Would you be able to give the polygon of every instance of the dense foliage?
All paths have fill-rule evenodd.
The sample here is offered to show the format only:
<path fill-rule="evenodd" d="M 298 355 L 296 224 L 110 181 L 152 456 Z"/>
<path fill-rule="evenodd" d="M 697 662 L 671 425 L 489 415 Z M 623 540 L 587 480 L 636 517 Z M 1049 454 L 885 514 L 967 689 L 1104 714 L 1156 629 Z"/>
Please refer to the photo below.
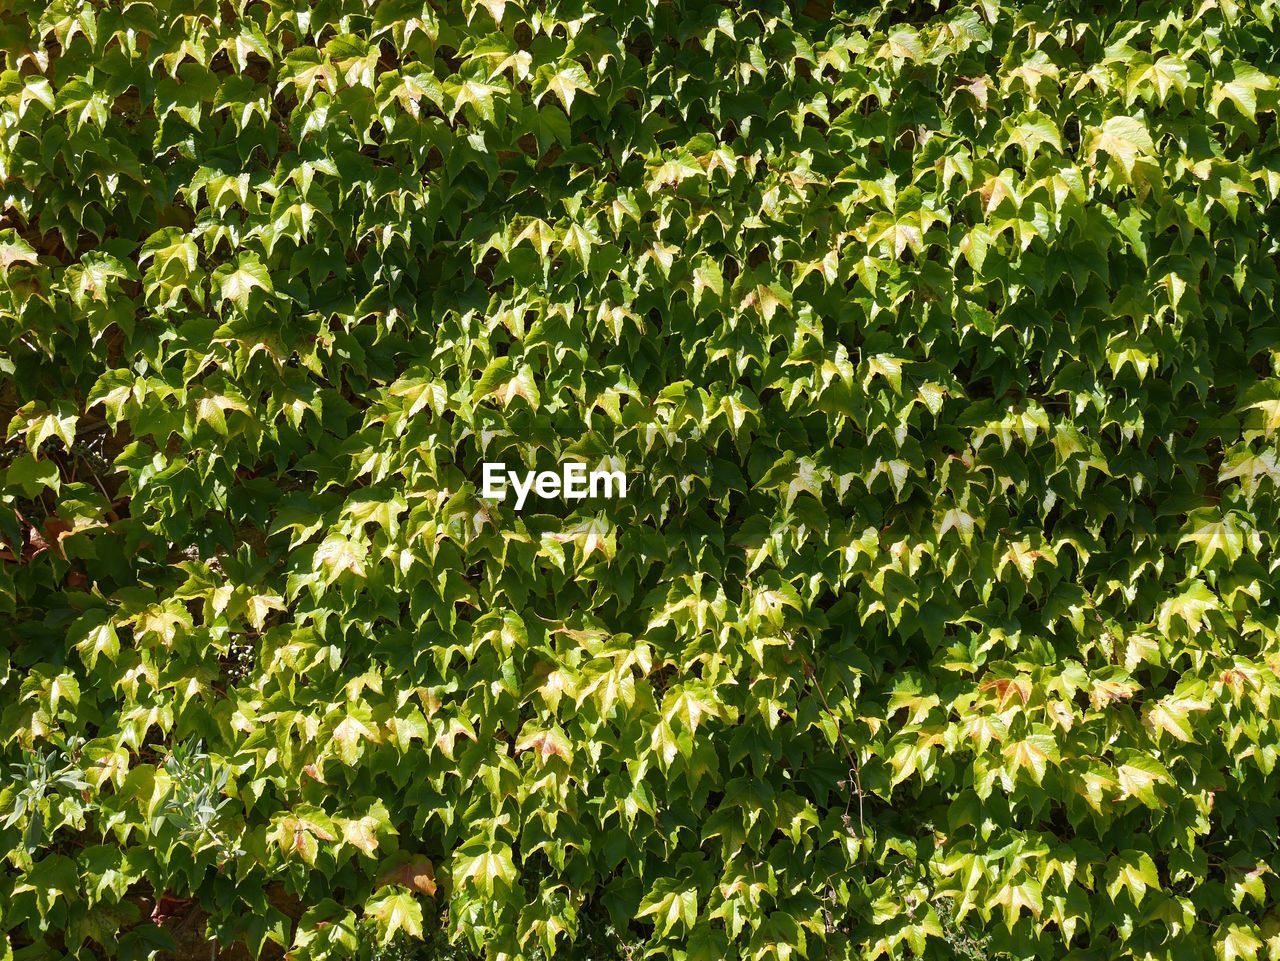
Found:
<path fill-rule="evenodd" d="M 777 4 L 274 0 L 127 2 L 12 0 L 0 15 L 0 414 L 0 719 L 1 958 L 288 957 L 816 959 L 871 958 L 1280 958 L 1279 794 L 1280 324 L 1276 316 L 1280 3 L 1107 3 Z M 566 459 L 625 468 L 633 482 L 625 500 L 535 501 L 522 512 L 477 496 L 482 460 L 546 469 Z"/>

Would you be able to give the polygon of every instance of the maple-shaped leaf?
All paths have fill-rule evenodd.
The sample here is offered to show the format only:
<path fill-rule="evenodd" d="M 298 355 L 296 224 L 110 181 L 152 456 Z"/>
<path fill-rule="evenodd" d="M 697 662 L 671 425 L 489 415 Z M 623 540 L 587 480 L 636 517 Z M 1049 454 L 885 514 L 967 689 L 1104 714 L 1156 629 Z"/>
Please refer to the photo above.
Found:
<path fill-rule="evenodd" d="M 1155 145 L 1147 126 L 1140 118 L 1132 116 L 1115 116 L 1107 119 L 1098 127 L 1089 132 L 1087 155 L 1090 162 L 1095 164 L 1098 153 L 1105 153 L 1117 162 L 1127 172 L 1132 172 L 1136 160 L 1154 153 Z"/>
<path fill-rule="evenodd" d="M 1214 952 L 1219 961 L 1255 961 L 1264 945 L 1256 925 L 1243 915 L 1234 915 L 1226 919 L 1217 931 L 1214 940 Z"/>
<path fill-rule="evenodd" d="M 273 290 L 271 275 L 255 254 L 247 253 L 239 255 L 233 264 L 224 265 L 213 272 L 213 279 L 218 285 L 221 298 L 232 302 L 242 309 L 247 309 L 251 291 L 258 288 L 269 293 Z"/>
<path fill-rule="evenodd" d="M 409 892 L 397 892 L 385 895 L 370 902 L 365 908 L 365 915 L 376 922 L 380 933 L 379 942 L 383 945 L 390 944 L 400 931 L 412 938 L 421 938 L 423 934 L 423 917 L 421 905 Z"/>
<path fill-rule="evenodd" d="M 1015 769 L 1024 769 L 1028 771 L 1035 783 L 1039 784 L 1044 778 L 1049 762 L 1058 758 L 1057 743 L 1051 735 L 1043 734 L 1033 734 L 1019 740 L 1008 743 L 1003 750 L 1003 754 L 1008 764 Z"/>
<path fill-rule="evenodd" d="M 535 103 L 539 102 L 547 93 L 553 93 L 559 98 L 567 112 L 571 112 L 575 97 L 579 92 L 589 95 L 594 95 L 595 91 L 584 69 L 575 62 L 559 66 L 545 65 L 539 69 L 536 75 L 535 86 L 542 88 L 535 96 Z"/>
<path fill-rule="evenodd" d="M 1142 755 L 1134 755 L 1116 768 L 1116 774 L 1122 798 L 1137 798 L 1149 807 L 1158 807 L 1160 803 L 1155 793 L 1156 785 L 1172 783 L 1172 778 L 1163 765 L 1153 757 Z"/>
<path fill-rule="evenodd" d="M 434 867 L 430 859 L 422 855 L 401 854 L 381 865 L 376 885 L 380 887 L 392 884 L 397 884 L 426 895 L 433 896 L 437 889 Z"/>
<path fill-rule="evenodd" d="M 1188 522 L 1187 532 L 1178 543 L 1192 543 L 1198 546 L 1197 564 L 1203 568 L 1219 553 L 1224 555 L 1229 566 L 1242 556 L 1246 546 L 1246 534 L 1236 513 L 1219 514 L 1216 510 L 1209 509 L 1196 512 Z"/>
<path fill-rule="evenodd" d="M 343 838 L 345 842 L 358 849 L 366 855 L 371 855 L 377 850 L 379 842 L 377 834 L 381 823 L 378 819 L 370 816 L 350 819 L 343 824 Z"/>
<path fill-rule="evenodd" d="M 326 538 L 315 551 L 315 563 L 326 572 L 327 580 L 329 584 L 345 571 L 349 571 L 359 577 L 367 576 L 364 561 L 367 552 L 362 544 L 342 535 L 334 534 Z"/>
<path fill-rule="evenodd" d="M 1115 902 L 1121 890 L 1127 890 L 1135 905 L 1141 904 L 1148 889 L 1159 891 L 1161 887 L 1156 866 L 1150 855 L 1144 852 L 1130 850 L 1123 852 L 1108 865 L 1106 874 L 1107 878 L 1107 894 Z"/>
<path fill-rule="evenodd" d="M 553 729 L 530 731 L 524 734 L 517 743 L 515 748 L 516 752 L 532 751 L 543 763 L 554 755 L 568 761 L 572 759 L 572 748 L 568 740 L 561 731 Z"/>
<path fill-rule="evenodd" d="M 38 256 L 34 248 L 13 229 L 0 230 L 0 271 L 6 273 L 13 264 L 17 263 L 38 264 Z"/>
<path fill-rule="evenodd" d="M 491 894 L 500 887 L 513 885 L 518 875 L 509 848 L 503 844 L 492 848 L 475 848 L 468 846 L 459 850 L 453 862 L 452 877 L 455 885 L 474 885 L 487 894 Z"/>
<path fill-rule="evenodd" d="M 1258 92 L 1277 89 L 1275 78 L 1265 74 L 1255 66 L 1243 61 L 1237 60 L 1224 69 L 1225 77 L 1215 84 L 1209 105 L 1209 111 L 1220 118 L 1222 104 L 1229 100 L 1243 116 L 1253 119 L 1258 111 Z"/>
<path fill-rule="evenodd" d="M 672 884 L 661 884 L 658 889 L 652 892 L 642 900 L 636 914 L 637 918 L 653 918 L 653 922 L 658 932 L 664 935 L 674 930 L 691 931 L 696 922 L 698 914 L 698 893 L 695 887 L 682 889 Z"/>

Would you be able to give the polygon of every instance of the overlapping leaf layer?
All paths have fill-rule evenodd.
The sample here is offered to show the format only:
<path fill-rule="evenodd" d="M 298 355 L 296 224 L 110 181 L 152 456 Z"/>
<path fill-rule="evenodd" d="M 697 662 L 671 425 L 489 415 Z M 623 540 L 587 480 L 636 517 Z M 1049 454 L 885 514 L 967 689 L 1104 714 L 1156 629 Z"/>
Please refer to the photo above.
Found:
<path fill-rule="evenodd" d="M 1280 958 L 1278 543 L 1280 324 L 1274 312 L 1280 179 L 1277 3 L 888 3 L 878 8 L 705 3 L 83 2 L 17 0 L 0 13 L 0 413 L 0 609 L 6 638 L 0 695 L 3 957 L 143 958 L 164 950 L 231 957 L 746 958 Z M 625 500 L 490 502 L 478 497 L 481 461 L 544 469 L 569 459 L 628 471 Z"/>

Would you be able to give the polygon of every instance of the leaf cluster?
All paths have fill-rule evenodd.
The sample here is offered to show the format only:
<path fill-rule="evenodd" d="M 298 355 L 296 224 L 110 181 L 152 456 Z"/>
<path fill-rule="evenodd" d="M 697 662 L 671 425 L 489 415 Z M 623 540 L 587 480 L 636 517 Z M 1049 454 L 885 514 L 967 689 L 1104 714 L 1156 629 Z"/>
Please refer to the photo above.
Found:
<path fill-rule="evenodd" d="M 13 0 L 0 11 L 0 756 L 0 959 L 206 957 L 210 949 L 308 961 L 359 957 L 613 958 L 1255 959 L 1280 957 L 1277 760 L 1280 743 L 1280 323 L 1276 316 L 1280 178 L 1280 10 L 1275 0 L 825 3 L 185 0 L 161 3 Z M 498 504 L 479 496 L 482 462 L 548 470 L 569 459 L 629 474 L 626 499 Z"/>

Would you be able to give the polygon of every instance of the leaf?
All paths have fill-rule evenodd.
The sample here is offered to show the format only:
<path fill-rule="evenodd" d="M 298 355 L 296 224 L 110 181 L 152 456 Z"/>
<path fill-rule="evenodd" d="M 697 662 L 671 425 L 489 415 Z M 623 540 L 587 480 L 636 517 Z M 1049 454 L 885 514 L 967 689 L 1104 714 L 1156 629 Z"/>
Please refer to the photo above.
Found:
<path fill-rule="evenodd" d="M 1156 147 L 1145 123 L 1140 118 L 1129 116 L 1116 116 L 1107 119 L 1100 126 L 1091 131 L 1088 142 L 1087 155 L 1090 163 L 1096 163 L 1097 154 L 1102 151 L 1119 163 L 1124 170 L 1131 173 L 1137 160 L 1152 154 Z"/>
<path fill-rule="evenodd" d="M 1189 523 L 1190 531 L 1184 535 L 1179 543 L 1195 543 L 1199 548 L 1197 564 L 1202 567 L 1206 565 L 1219 553 L 1224 555 L 1229 565 L 1240 559 L 1245 549 L 1245 536 L 1234 513 L 1222 515 L 1210 511 L 1198 513 Z"/>
<path fill-rule="evenodd" d="M 1114 902 L 1122 889 L 1127 889 L 1135 905 L 1141 904 L 1148 889 L 1161 890 L 1158 873 L 1154 862 L 1150 856 L 1144 852 L 1134 851 L 1123 851 L 1121 856 L 1110 863 L 1107 870 L 1107 894 Z"/>
<path fill-rule="evenodd" d="M 683 890 L 668 886 L 653 892 L 641 902 L 636 918 L 652 917 L 657 933 L 663 937 L 675 930 L 691 931 L 696 923 L 698 914 L 698 903 L 697 890 L 693 888 Z"/>
<path fill-rule="evenodd" d="M 1007 763 L 1015 769 L 1024 769 L 1030 772 L 1033 781 L 1038 784 L 1043 781 L 1049 761 L 1057 759 L 1057 746 L 1052 736 L 1043 734 L 1029 736 L 1020 740 L 1009 743 L 1003 750 Z"/>
<path fill-rule="evenodd" d="M 570 762 L 572 758 L 572 748 L 566 737 L 560 732 L 552 730 L 533 731 L 524 735 L 518 742 L 515 749 L 517 753 L 532 751 L 543 762 L 553 756 L 557 756 Z"/>
<path fill-rule="evenodd" d="M 358 577 L 366 577 L 366 570 L 364 565 L 365 551 L 361 544 L 341 535 L 334 534 L 326 538 L 317 549 L 315 555 L 315 563 L 327 573 L 326 583 L 331 583 L 341 574 L 348 571 Z"/>
<path fill-rule="evenodd" d="M 582 67 L 574 62 L 555 68 L 546 65 L 538 70 L 537 79 L 543 90 L 534 97 L 537 104 L 548 93 L 553 93 L 558 97 L 567 112 L 571 112 L 574 99 L 578 92 L 594 96 L 595 91 Z"/>
<path fill-rule="evenodd" d="M 381 868 L 376 884 L 380 887 L 391 884 L 397 884 L 429 896 L 434 896 L 437 889 L 433 865 L 429 859 L 420 855 L 414 855 L 395 860 Z"/>
<path fill-rule="evenodd" d="M 1228 78 L 1214 84 L 1213 93 L 1209 103 L 1209 111 L 1216 117 L 1221 117 L 1221 105 L 1228 100 L 1234 105 L 1241 115 L 1250 119 L 1254 119 L 1258 111 L 1257 95 L 1259 91 L 1267 91 L 1275 89 L 1275 80 L 1247 62 L 1236 60 L 1226 70 Z"/>
<path fill-rule="evenodd" d="M 90 671 L 95 667 L 100 656 L 104 655 L 113 662 L 119 656 L 121 648 L 119 637 L 114 626 L 109 621 L 91 628 L 83 639 L 76 643 L 76 648 Z"/>
<path fill-rule="evenodd" d="M 233 264 L 222 266 L 215 271 L 213 277 L 219 287 L 221 298 L 233 302 L 244 311 L 248 308 L 250 293 L 255 289 L 260 289 L 268 293 L 273 291 L 271 276 L 255 254 L 248 253 L 239 255 Z"/>
<path fill-rule="evenodd" d="M 0 230 L 0 272 L 7 274 L 11 266 L 16 263 L 38 264 L 38 257 L 36 251 L 13 229 Z"/>
<path fill-rule="evenodd" d="M 357 716 L 349 713 L 333 729 L 333 738 L 338 756 L 346 766 L 354 766 L 363 751 L 363 742 L 377 740 L 377 734 Z"/>
<path fill-rule="evenodd" d="M 1258 952 L 1263 946 L 1263 942 L 1258 936 L 1257 927 L 1242 915 L 1231 915 L 1219 928 L 1214 939 L 1214 951 L 1220 961 L 1236 961 L 1241 958 L 1253 961 L 1258 957 Z"/>
<path fill-rule="evenodd" d="M 887 56 L 894 59 L 909 60 L 916 63 L 923 61 L 926 55 L 919 33 L 909 25 L 901 24 L 890 31 L 882 49 L 882 56 Z"/>
<path fill-rule="evenodd" d="M 1019 123 L 1009 128 L 1006 149 L 1010 146 L 1020 147 L 1026 159 L 1034 156 L 1042 145 L 1051 147 L 1057 152 L 1062 153 L 1062 142 L 1058 129 L 1049 118 L 1039 112 L 1033 111 L 1023 116 Z"/>
<path fill-rule="evenodd" d="M 1116 774 L 1119 784 L 1122 798 L 1137 798 L 1149 807 L 1158 807 L 1160 803 L 1155 792 L 1156 785 L 1172 783 L 1172 779 L 1163 766 L 1153 758 L 1137 754 L 1116 769 Z"/>
<path fill-rule="evenodd" d="M 379 844 L 377 834 L 380 823 L 375 817 L 366 816 L 361 818 L 348 820 L 345 824 L 343 830 L 344 842 L 357 848 L 366 855 L 372 856 L 377 849 Z"/>
<path fill-rule="evenodd" d="M 9 433 L 10 438 L 22 432 L 28 450 L 35 454 L 49 438 L 58 438 L 65 449 L 70 450 L 74 444 L 78 425 L 80 419 L 74 406 L 65 402 L 56 402 L 53 411 L 37 401 L 19 408 L 10 424 Z"/>
<path fill-rule="evenodd" d="M 1175 617 L 1183 622 L 1193 635 L 1201 630 L 1205 615 L 1210 611 L 1219 608 L 1218 598 L 1199 580 L 1193 582 L 1179 595 L 1164 602 L 1159 610 L 1158 623 L 1159 629 L 1166 634 L 1171 630 Z"/>
<path fill-rule="evenodd" d="M 1251 497 L 1258 491 L 1263 480 L 1270 481 L 1273 488 L 1280 487 L 1280 465 L 1275 454 L 1269 451 L 1256 455 L 1246 452 L 1236 454 L 1223 463 L 1219 471 L 1219 481 L 1223 482 L 1234 479 L 1240 481 L 1241 488 Z"/>
<path fill-rule="evenodd" d="M 17 489 L 25 499 L 35 499 L 44 489 L 51 489 L 56 493 L 60 489 L 61 480 L 57 465 L 50 460 L 41 460 L 32 454 L 24 453 L 14 458 L 6 470 L 4 476 L 5 487 L 9 489 Z"/>
<path fill-rule="evenodd" d="M 410 937 L 419 939 L 423 938 L 423 918 L 421 906 L 408 892 L 396 892 L 372 901 L 366 906 L 365 913 L 376 922 L 380 933 L 379 943 L 385 946 L 391 943 L 398 933 L 403 932 Z"/>
<path fill-rule="evenodd" d="M 464 82 L 445 84 L 445 94 L 452 100 L 448 117 L 452 122 L 464 107 L 470 106 L 481 119 L 490 123 L 495 122 L 494 94 L 501 90 L 498 86 L 476 81 L 469 80 Z"/>
<path fill-rule="evenodd" d="M 56 713 L 60 702 L 66 702 L 73 707 L 79 704 L 81 696 L 80 686 L 74 675 L 67 672 L 54 677 L 50 684 L 49 701 L 51 712 Z"/>
<path fill-rule="evenodd" d="M 979 224 L 967 233 L 958 248 L 975 274 L 981 274 L 985 263 L 992 239 L 986 228 Z"/>
<path fill-rule="evenodd" d="M 277 825 L 275 836 L 278 845 L 284 855 L 297 857 L 310 866 L 314 866 L 319 852 L 319 840 L 332 841 L 336 837 L 329 828 L 327 817 L 299 813 L 281 818 Z"/>
<path fill-rule="evenodd" d="M 994 903 L 1004 908 L 1006 928 L 1013 930 L 1021 913 L 1025 910 L 1034 918 L 1039 918 L 1043 911 L 1042 885 L 1033 879 L 1024 877 L 1018 884 L 1007 883 L 995 894 Z"/>
<path fill-rule="evenodd" d="M 1197 740 L 1191 713 L 1207 710 L 1209 706 L 1206 701 L 1184 697 L 1168 696 L 1152 704 L 1148 710 L 1145 719 L 1146 724 L 1154 731 L 1162 731 L 1183 742 L 1191 742 Z"/>
<path fill-rule="evenodd" d="M 724 279 L 720 266 L 711 260 L 705 260 L 694 270 L 693 277 L 695 307 L 702 297 L 705 290 L 709 290 L 718 298 L 724 296 Z"/>
<path fill-rule="evenodd" d="M 464 853 L 465 849 L 459 851 L 455 858 L 452 873 L 455 886 L 473 885 L 488 896 L 498 889 L 508 889 L 515 883 L 517 872 L 511 857 L 510 849 L 503 844 L 490 849 L 476 850 L 472 853 Z"/>
<path fill-rule="evenodd" d="M 145 394 L 145 386 L 136 378 L 124 371 L 108 370 L 101 375 L 90 392 L 85 405 L 90 408 L 100 405 L 105 406 L 108 422 L 114 427 L 122 420 L 126 412 L 126 406 L 131 401 L 140 401 Z"/>

